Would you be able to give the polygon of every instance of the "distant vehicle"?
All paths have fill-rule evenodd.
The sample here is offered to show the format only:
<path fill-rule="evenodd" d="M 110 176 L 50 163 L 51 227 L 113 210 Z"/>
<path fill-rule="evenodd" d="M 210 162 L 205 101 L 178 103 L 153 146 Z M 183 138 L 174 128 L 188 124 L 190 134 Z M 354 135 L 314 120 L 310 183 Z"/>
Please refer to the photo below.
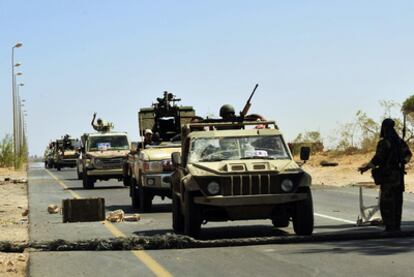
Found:
<path fill-rule="evenodd" d="M 62 168 L 69 167 L 76 167 L 76 162 L 79 156 L 80 146 L 80 141 L 77 139 L 72 139 L 67 135 L 62 139 L 56 140 L 53 151 L 54 155 L 53 165 L 59 172 Z"/>
<path fill-rule="evenodd" d="M 96 181 L 101 180 L 117 179 L 118 181 L 122 181 L 123 177 L 123 165 L 130 150 L 130 146 L 127 133 L 123 132 L 103 132 L 84 134 L 81 138 L 82 145 L 81 150 L 81 155 L 77 161 L 77 171 L 78 179 L 83 179 L 83 187 L 86 189 L 93 189 Z"/>
<path fill-rule="evenodd" d="M 270 219 L 275 227 L 287 227 L 291 219 L 295 233 L 299 235 L 312 235 L 314 222 L 313 213 L 313 204 L 311 192 L 311 176 L 302 169 L 294 160 L 277 125 L 272 121 L 249 121 L 242 118 L 237 118 L 230 122 L 222 120 L 209 120 L 185 125 L 182 132 L 182 147 L 181 152 L 172 153 L 172 162 L 176 170 L 172 177 L 172 210 L 173 228 L 176 233 L 183 232 L 187 235 L 195 237 L 199 235 L 202 223 L 213 221 L 262 219 Z M 309 157 L 309 148 L 303 148 L 301 158 L 306 161 Z"/>
<path fill-rule="evenodd" d="M 44 154 L 44 159 L 43 157 L 44 163 L 45 168 L 50 169 L 50 168 L 54 168 L 54 148 L 55 142 L 50 142 L 46 148 Z"/>
<path fill-rule="evenodd" d="M 171 197 L 171 189 L 170 178 L 173 171 L 171 160 L 171 154 L 180 150 L 180 134 L 182 125 L 190 122 L 195 116 L 195 110 L 190 106 L 180 106 L 175 103 L 182 100 L 176 98 L 172 93 L 164 92 L 163 98 L 157 98 L 157 103 L 153 104 L 152 107 L 139 109 L 138 117 L 140 133 L 143 137 L 146 131 L 151 133 L 151 139 L 145 139 L 136 146 L 128 156 L 128 159 L 124 166 L 124 178 L 130 182 L 130 195 L 133 209 L 138 209 L 142 212 L 147 212 L 151 210 L 154 196 L 159 196 L 163 199 L 166 197 Z"/>

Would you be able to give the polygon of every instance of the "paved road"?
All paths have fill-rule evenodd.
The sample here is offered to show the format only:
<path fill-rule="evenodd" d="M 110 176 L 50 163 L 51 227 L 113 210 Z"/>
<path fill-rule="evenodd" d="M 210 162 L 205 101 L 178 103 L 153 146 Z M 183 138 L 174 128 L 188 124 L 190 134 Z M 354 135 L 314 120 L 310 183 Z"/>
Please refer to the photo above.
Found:
<path fill-rule="evenodd" d="M 412 267 L 414 238 L 396 239 L 314 243 L 282 245 L 256 245 L 240 247 L 196 249 L 141 251 L 74 252 L 32 252 L 30 260 L 30 276 L 37 276 L 228 276 L 334 276 L 362 275 L 367 276 L 412 276 Z M 155 199 L 154 211 L 144 215 L 140 222 L 126 222 L 114 224 L 100 222 L 63 224 L 61 214 L 49 215 L 46 210 L 48 205 L 53 203 L 60 204 L 62 199 L 77 197 L 105 197 L 107 211 L 122 209 L 128 213 L 132 213 L 128 191 L 121 183 L 116 181 L 98 182 L 95 190 L 83 190 L 81 182 L 76 179 L 75 170 L 68 169 L 58 172 L 54 170 L 44 170 L 41 164 L 32 164 L 29 173 L 30 239 L 42 241 L 56 239 L 77 240 L 123 236 L 162 234 L 171 233 L 171 217 L 169 200 Z M 317 188 L 313 189 L 315 213 L 315 233 L 341 233 L 373 231 L 382 232 L 379 227 L 355 227 L 354 223 L 358 213 L 358 188 Z M 293 233 L 292 228 L 274 229 L 269 220 L 218 223 L 209 223 L 202 229 L 202 239 L 245 238 L 276 236 L 285 236 Z M 405 230 L 414 228 L 414 195 L 406 195 L 403 220 Z M 369 189 L 366 194 L 367 203 L 375 203 L 378 192 Z"/>

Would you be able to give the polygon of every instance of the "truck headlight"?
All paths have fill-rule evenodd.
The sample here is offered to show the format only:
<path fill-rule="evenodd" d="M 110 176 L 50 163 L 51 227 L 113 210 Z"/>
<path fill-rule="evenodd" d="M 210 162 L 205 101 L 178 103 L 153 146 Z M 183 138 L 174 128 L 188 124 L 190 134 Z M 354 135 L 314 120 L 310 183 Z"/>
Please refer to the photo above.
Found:
<path fill-rule="evenodd" d="M 93 164 L 97 167 L 102 167 L 103 165 L 103 161 L 100 159 L 95 158 L 93 161 Z"/>
<path fill-rule="evenodd" d="M 214 181 L 210 182 L 207 186 L 207 191 L 210 193 L 208 194 L 214 195 L 218 194 L 220 191 L 220 186 L 217 182 Z"/>
<path fill-rule="evenodd" d="M 146 172 L 152 172 L 156 173 L 163 172 L 163 167 L 161 162 L 159 161 L 145 161 L 143 164 L 143 171 Z"/>
<path fill-rule="evenodd" d="M 292 191 L 294 186 L 293 182 L 289 179 L 286 179 L 282 181 L 281 186 L 282 191 L 286 192 L 290 192 Z"/>

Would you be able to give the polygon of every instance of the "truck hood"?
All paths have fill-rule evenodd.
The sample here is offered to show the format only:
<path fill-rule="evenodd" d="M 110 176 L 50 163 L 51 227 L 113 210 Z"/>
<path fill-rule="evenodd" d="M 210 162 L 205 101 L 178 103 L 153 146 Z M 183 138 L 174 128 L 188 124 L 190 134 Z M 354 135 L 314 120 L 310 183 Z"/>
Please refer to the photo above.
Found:
<path fill-rule="evenodd" d="M 302 172 L 302 169 L 292 160 L 271 160 L 273 161 L 259 159 L 255 160 L 234 160 L 230 161 L 208 162 L 200 162 L 187 165 L 190 172 L 193 176 L 206 176 L 211 175 L 232 174 L 255 173 L 287 173 Z"/>
<path fill-rule="evenodd" d="M 140 159 L 148 161 L 158 161 L 162 160 L 171 159 L 171 157 L 172 153 L 176 152 L 180 152 L 181 154 L 181 147 L 174 147 L 168 148 L 170 147 L 166 148 L 151 148 L 145 149 L 140 152 Z"/>
<path fill-rule="evenodd" d="M 129 152 L 129 150 L 107 150 L 103 151 L 99 151 L 89 152 L 86 154 L 92 158 L 109 158 L 122 157 L 126 157 Z"/>

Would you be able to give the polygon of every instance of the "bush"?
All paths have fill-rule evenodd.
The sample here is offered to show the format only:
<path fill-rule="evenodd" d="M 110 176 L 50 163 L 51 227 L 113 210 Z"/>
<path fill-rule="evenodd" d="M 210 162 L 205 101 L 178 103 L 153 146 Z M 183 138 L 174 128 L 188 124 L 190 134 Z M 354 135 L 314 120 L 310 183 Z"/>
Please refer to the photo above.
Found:
<path fill-rule="evenodd" d="M 296 155 L 300 153 L 300 148 L 303 146 L 307 146 L 311 148 L 311 152 L 313 153 L 322 152 L 324 149 L 324 147 L 320 133 L 321 132 L 315 131 L 311 131 L 307 132 L 303 133 L 305 134 L 300 133 L 295 139 L 293 142 L 289 144 L 293 155 Z"/>
<path fill-rule="evenodd" d="M 6 135 L 3 139 L 0 144 L 0 166 L 5 167 L 9 167 L 13 166 L 14 159 L 13 148 L 13 141 L 11 136 L 10 135 Z"/>

